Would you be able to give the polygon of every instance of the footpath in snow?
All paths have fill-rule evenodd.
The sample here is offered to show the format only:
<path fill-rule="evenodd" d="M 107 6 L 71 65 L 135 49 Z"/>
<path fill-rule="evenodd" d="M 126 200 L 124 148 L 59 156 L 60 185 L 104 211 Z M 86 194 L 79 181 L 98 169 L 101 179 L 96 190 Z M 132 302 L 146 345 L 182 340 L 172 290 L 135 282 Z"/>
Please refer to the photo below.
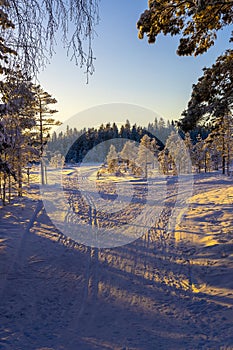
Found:
<path fill-rule="evenodd" d="M 161 234 L 163 225 L 169 215 L 169 202 L 172 198 L 174 189 L 172 182 L 168 191 L 170 196 L 155 229 L 134 242 L 121 247 L 109 249 L 100 249 L 83 246 L 63 236 L 54 226 L 47 215 L 41 202 L 38 188 L 32 186 L 27 197 L 16 200 L 10 205 L 0 209 L 0 341 L 0 349 L 13 350 L 105 350 L 109 349 L 116 350 L 199 349 L 222 350 L 233 349 L 233 247 L 232 228 L 233 180 L 216 174 L 202 174 L 195 177 L 194 194 L 189 200 L 189 207 L 173 234 L 165 236 Z"/>

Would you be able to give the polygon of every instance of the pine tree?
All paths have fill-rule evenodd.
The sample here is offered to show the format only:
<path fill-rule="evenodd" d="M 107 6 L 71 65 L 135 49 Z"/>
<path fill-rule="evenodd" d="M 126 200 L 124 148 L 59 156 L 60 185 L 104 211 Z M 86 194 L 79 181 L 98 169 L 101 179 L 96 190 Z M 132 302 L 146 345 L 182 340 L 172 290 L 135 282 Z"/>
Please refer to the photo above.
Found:
<path fill-rule="evenodd" d="M 16 72 L 8 74 L 5 80 L 1 82 L 0 86 L 2 98 L 1 110 L 2 116 L 2 120 L 4 120 L 6 132 L 9 135 L 11 147 L 7 149 L 5 157 L 13 170 L 16 173 L 18 185 L 18 195 L 22 197 L 22 189 L 23 175 L 22 170 L 29 158 L 28 154 L 33 152 L 32 147 L 29 146 L 30 132 L 35 125 L 35 121 L 33 108 L 34 104 L 33 95 L 31 89 L 33 83 L 19 71 Z"/>
<path fill-rule="evenodd" d="M 137 161 L 143 170 L 143 171 L 145 178 L 147 178 L 148 172 L 148 164 L 153 165 L 155 156 L 154 143 L 151 139 L 146 133 L 141 139 L 140 144 L 138 150 L 138 156 Z"/>
<path fill-rule="evenodd" d="M 0 90 L 2 90 L 4 84 L 4 80 L 11 71 L 9 65 L 9 61 L 11 56 L 16 56 L 16 51 L 9 46 L 4 38 L 4 33 L 8 36 L 9 30 L 14 29 L 14 24 L 9 18 L 7 11 L 8 4 L 6 0 L 1 0 L 0 3 L 1 7 L 0 12 L 0 27 L 1 31 L 0 44 L 0 69 L 1 81 Z M 9 185 L 11 181 L 11 176 L 15 178 L 15 174 L 10 165 L 7 161 L 6 156 L 6 150 L 10 147 L 10 143 L 4 121 L 3 121 L 1 116 L 5 114 L 5 103 L 0 106 L 0 193 L 4 206 L 6 201 L 6 181 L 8 177 Z M 10 192 L 8 198 L 10 201 Z M 10 191 L 10 186 L 9 187 L 9 193 Z"/>
<path fill-rule="evenodd" d="M 197 143 L 195 144 L 194 149 L 193 158 L 195 167 L 197 172 L 200 173 L 204 166 L 205 156 L 205 147 L 204 149 L 205 144 L 204 140 L 201 137 L 201 135 L 198 135 L 197 139 Z"/>
<path fill-rule="evenodd" d="M 135 143 L 136 142 L 131 141 L 127 141 L 124 145 L 119 155 L 120 155 L 121 160 L 124 164 L 125 171 L 130 169 L 134 173 L 137 167 L 135 161 L 137 158 L 138 152 L 138 148 Z"/>
<path fill-rule="evenodd" d="M 194 157 L 194 147 L 193 142 L 190 136 L 190 133 L 188 132 L 185 133 L 184 144 L 187 150 L 190 157 L 191 162 L 193 165 Z M 189 171 L 187 168 L 187 172 Z M 192 170 L 191 168 L 190 170 Z"/>
<path fill-rule="evenodd" d="M 106 159 L 108 167 L 108 171 L 112 173 L 112 172 L 116 171 L 118 164 L 118 154 L 114 145 L 111 145 L 108 153 Z"/>
<path fill-rule="evenodd" d="M 6 203 L 6 193 L 7 179 L 8 181 L 8 200 L 10 203 L 11 199 L 11 178 L 16 179 L 15 171 L 14 171 L 9 163 L 7 158 L 8 150 L 10 150 L 11 146 L 9 135 L 6 130 L 4 120 L 1 120 L 0 125 L 0 197 L 4 206 Z"/>
<path fill-rule="evenodd" d="M 62 168 L 64 166 L 65 162 L 65 157 L 63 156 L 58 152 L 57 152 L 51 157 L 49 165 L 55 168 Z"/>
<path fill-rule="evenodd" d="M 185 146 L 184 142 L 179 135 L 179 134 L 172 131 L 170 135 L 167 139 L 166 141 L 165 148 L 159 155 L 159 160 L 161 164 L 162 162 L 161 169 L 162 167 L 164 173 L 168 173 L 169 170 L 171 170 L 173 174 L 190 173 L 192 170 L 189 151 Z"/>
<path fill-rule="evenodd" d="M 211 167 L 213 170 L 219 170 L 219 168 L 221 161 L 221 156 L 220 152 L 218 148 L 218 137 L 217 139 L 214 135 L 212 131 L 205 140 L 205 142 L 208 146 L 209 153 L 210 157 Z"/>
<path fill-rule="evenodd" d="M 197 0 L 193 1 L 167 0 L 148 0 L 148 9 L 142 13 L 137 24 L 139 38 L 142 39 L 146 33 L 149 43 L 155 43 L 157 38 L 161 34 L 166 35 L 170 34 L 179 36 L 179 45 L 177 51 L 177 55 L 192 55 L 196 56 L 204 53 L 214 44 L 217 37 L 217 32 L 227 26 L 231 26 L 233 22 L 233 13 L 232 0 Z M 230 42 L 232 39 L 232 33 L 230 36 Z"/>
<path fill-rule="evenodd" d="M 34 100 L 35 104 L 34 107 L 34 111 L 36 114 L 36 121 L 34 139 L 33 144 L 37 146 L 39 150 L 39 154 L 41 159 L 41 183 L 44 184 L 45 182 L 45 171 L 42 157 L 43 155 L 44 148 L 47 143 L 50 136 L 49 132 L 52 126 L 61 124 L 60 122 L 55 120 L 51 116 L 58 112 L 57 110 L 49 108 L 51 104 L 56 104 L 57 100 L 54 98 L 47 92 L 42 89 L 40 85 L 36 86 L 34 84 L 33 89 Z"/>
<path fill-rule="evenodd" d="M 166 147 L 161 151 L 160 151 L 158 155 L 159 167 L 161 173 L 165 175 L 168 175 L 170 167 L 171 167 L 172 161 L 171 157 L 167 148 Z"/>
<path fill-rule="evenodd" d="M 210 154 L 213 160 L 212 160 L 214 164 L 214 168 L 217 170 L 219 166 L 220 160 L 221 158 L 221 166 L 223 174 L 227 173 L 229 175 L 230 171 L 230 167 L 232 160 L 233 139 L 232 135 L 233 131 L 233 119 L 230 115 L 226 115 L 223 117 L 219 117 L 214 124 L 213 129 L 206 140 L 208 144 L 210 150 Z"/>
<path fill-rule="evenodd" d="M 129 166 L 130 162 L 131 162 L 135 160 L 137 156 L 138 148 L 135 144 L 135 142 L 131 141 L 127 141 L 124 145 L 122 151 L 121 149 L 120 155 L 121 159 Z"/>

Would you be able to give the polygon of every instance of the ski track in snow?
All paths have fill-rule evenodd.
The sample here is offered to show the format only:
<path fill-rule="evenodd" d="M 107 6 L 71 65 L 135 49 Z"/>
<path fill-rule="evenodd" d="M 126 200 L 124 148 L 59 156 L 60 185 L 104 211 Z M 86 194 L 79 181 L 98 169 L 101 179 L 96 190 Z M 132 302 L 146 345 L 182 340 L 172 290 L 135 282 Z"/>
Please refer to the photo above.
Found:
<path fill-rule="evenodd" d="M 115 350 L 200 349 L 233 349 L 233 326 L 232 289 L 229 289 L 229 295 L 210 295 L 208 289 L 198 287 L 212 276 L 218 256 L 206 259 L 207 265 L 195 265 L 199 258 L 206 252 L 206 248 L 185 240 L 177 241 L 173 232 L 167 233 L 166 228 L 177 194 L 177 185 L 175 181 L 168 186 L 165 204 L 160 216 L 155 225 L 147 234 L 130 244 L 121 247 L 109 249 L 97 249 L 83 246 L 62 235 L 52 224 L 38 200 L 38 189 L 32 187 L 28 198 L 22 198 L 18 207 L 16 203 L 1 209 L 0 264 L 1 277 L 0 284 L 1 299 L 0 306 L 0 349 L 13 350 L 74 350 L 111 349 Z M 223 181 L 221 176 L 212 178 L 205 174 L 197 176 L 194 188 L 194 195 L 226 186 L 232 186 L 232 180 Z M 217 268 L 228 272 L 228 278 L 232 278 L 232 262 L 224 258 L 225 267 L 220 264 Z M 193 208 L 199 208 L 198 204 L 193 204 Z M 82 208 L 86 210 L 86 204 Z"/>

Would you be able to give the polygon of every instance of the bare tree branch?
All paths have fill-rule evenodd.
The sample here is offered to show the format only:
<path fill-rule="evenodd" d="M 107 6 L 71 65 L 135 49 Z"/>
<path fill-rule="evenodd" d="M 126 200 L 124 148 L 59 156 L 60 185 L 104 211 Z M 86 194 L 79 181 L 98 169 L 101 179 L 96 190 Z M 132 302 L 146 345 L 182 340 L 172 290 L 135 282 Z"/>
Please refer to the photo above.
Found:
<path fill-rule="evenodd" d="M 95 32 L 94 28 L 98 23 L 99 18 L 98 9 L 99 0 L 8 0 L 8 5 L 5 9 L 11 22 L 14 23 L 15 28 L 10 28 L 7 30 L 2 30 L 0 35 L 4 38 L 6 44 L 18 53 L 18 59 L 12 59 L 12 63 L 19 66 L 23 70 L 34 76 L 47 64 L 54 52 L 58 39 L 63 43 L 63 45 L 71 59 L 81 68 L 85 67 L 85 72 L 88 76 L 94 72 L 94 57 L 92 49 L 92 43 Z"/>

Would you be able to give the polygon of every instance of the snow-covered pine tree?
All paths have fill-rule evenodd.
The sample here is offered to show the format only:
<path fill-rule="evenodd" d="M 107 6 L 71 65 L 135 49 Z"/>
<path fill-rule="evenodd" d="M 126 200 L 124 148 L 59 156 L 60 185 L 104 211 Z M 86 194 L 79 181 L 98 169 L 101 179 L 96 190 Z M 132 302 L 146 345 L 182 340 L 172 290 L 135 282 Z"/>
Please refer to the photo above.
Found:
<path fill-rule="evenodd" d="M 126 169 L 131 169 L 131 170 L 135 168 L 135 159 L 137 158 L 138 152 L 138 148 L 133 141 L 128 141 L 124 144 L 123 148 L 119 154 L 122 161 L 124 162 Z"/>
<path fill-rule="evenodd" d="M 49 131 L 51 130 L 52 126 L 56 125 L 57 126 L 62 124 L 51 117 L 58 111 L 50 107 L 51 104 L 56 104 L 57 100 L 51 96 L 48 92 L 44 91 L 40 85 L 33 85 L 34 107 L 35 116 L 36 124 L 34 128 L 34 138 L 33 143 L 38 149 L 41 160 L 41 183 L 44 184 L 45 180 L 45 171 L 42 157 L 45 145 L 46 145 L 50 136 Z"/>
<path fill-rule="evenodd" d="M 197 141 L 195 145 L 194 146 L 193 158 L 195 169 L 196 167 L 196 172 L 200 173 L 203 168 L 204 168 L 205 156 L 206 151 L 205 148 L 205 143 L 203 139 L 202 140 L 200 133 L 197 137 Z"/>
<path fill-rule="evenodd" d="M 154 142 L 152 144 L 152 141 L 150 137 L 146 134 L 141 138 L 140 143 L 138 149 L 138 155 L 137 162 L 140 166 L 142 169 L 143 173 L 146 179 L 148 172 L 148 165 L 149 165 L 153 166 L 155 157 Z"/>
<path fill-rule="evenodd" d="M 111 144 L 110 147 L 109 151 L 106 158 L 108 169 L 109 172 L 112 173 L 116 171 L 118 166 L 118 152 L 117 154 L 115 146 Z"/>
<path fill-rule="evenodd" d="M 4 125 L 4 121 L 1 117 L 0 126 L 0 197 L 2 201 L 3 206 L 4 205 L 6 204 L 6 200 L 7 182 L 8 180 L 8 202 L 12 201 L 11 200 L 11 183 L 12 177 L 15 181 L 16 179 L 15 173 L 14 171 L 9 163 L 7 158 L 8 150 L 10 150 L 11 146 L 10 138 L 8 134 Z"/>
<path fill-rule="evenodd" d="M 232 162 L 233 138 L 232 136 L 233 132 L 233 119 L 231 115 L 228 114 L 218 118 L 214 124 L 212 132 L 209 135 L 206 141 L 207 141 L 210 149 L 211 157 L 214 167 L 217 170 L 221 164 L 223 174 L 227 173 L 229 176 L 230 170 L 230 166 Z"/>
<path fill-rule="evenodd" d="M 165 147 L 163 150 L 158 153 L 159 169 L 162 174 L 167 175 L 168 175 L 170 167 L 171 167 L 171 161 L 172 161 L 171 157 L 167 148 Z"/>
<path fill-rule="evenodd" d="M 151 141 L 151 151 L 153 152 L 154 156 L 152 162 L 152 168 L 153 168 L 157 165 L 158 155 L 160 147 L 158 144 L 156 139 L 154 137 Z"/>
<path fill-rule="evenodd" d="M 232 115 L 228 114 L 229 115 L 225 115 L 224 119 L 225 133 L 226 154 L 226 168 L 227 174 L 229 177 L 230 173 L 230 169 L 232 168 L 233 164 L 233 119 Z"/>
<path fill-rule="evenodd" d="M 51 157 L 49 165 L 55 168 L 62 168 L 64 166 L 65 162 L 65 157 L 58 152 L 54 152 L 56 153 Z"/>
<path fill-rule="evenodd" d="M 6 42 L 3 35 L 5 31 L 6 36 L 10 29 L 14 29 L 14 25 L 10 19 L 7 13 L 7 8 L 8 4 L 5 0 L 1 0 L 0 27 L 1 32 L 0 43 L 0 65 L 1 85 L 1 89 L 3 85 L 5 77 L 10 71 L 9 64 L 9 60 L 10 56 L 14 56 L 17 54 Z M 5 111 L 4 105 L 1 105 L 0 112 L 0 195 L 3 203 L 5 206 L 6 198 L 6 181 L 11 182 L 11 176 L 15 177 L 15 175 L 11 168 L 6 159 L 6 149 L 9 148 L 10 144 L 6 129 L 2 120 L 2 115 L 4 115 Z M 10 185 L 9 187 L 9 194 L 8 199 L 10 199 Z"/>
<path fill-rule="evenodd" d="M 194 161 L 194 147 L 193 142 L 190 136 L 190 133 L 188 132 L 185 133 L 184 143 L 187 151 L 188 151 L 190 158 L 192 165 Z M 186 169 L 186 172 L 189 172 L 189 169 Z M 192 173 L 192 168 L 191 171 Z"/>
<path fill-rule="evenodd" d="M 218 139 L 214 137 L 213 136 L 213 132 L 211 132 L 205 140 L 205 143 L 208 144 L 209 153 L 210 155 L 211 169 L 215 170 L 219 170 L 219 167 L 221 163 L 221 156 L 220 152 L 218 148 Z"/>
<path fill-rule="evenodd" d="M 121 138 L 123 138 L 130 139 L 131 135 L 131 126 L 129 120 L 127 119 L 125 123 L 126 124 L 121 126 L 120 134 Z"/>
<path fill-rule="evenodd" d="M 169 154 L 167 159 L 169 163 L 169 167 L 173 174 L 190 173 L 191 171 L 191 163 L 189 160 L 189 156 L 188 152 L 185 148 L 185 145 L 178 133 L 172 131 L 168 138 L 167 138 L 165 146 L 165 149 L 167 149 Z"/>
<path fill-rule="evenodd" d="M 8 74 L 4 80 L 0 82 L 1 100 L 2 100 L 1 109 L 2 120 L 4 121 L 5 129 L 10 140 L 10 148 L 7 148 L 5 157 L 12 170 L 16 173 L 18 186 L 18 196 L 22 195 L 23 172 L 23 168 L 26 164 L 29 158 L 29 154 L 33 154 L 34 150 L 30 145 L 30 132 L 35 125 L 34 111 L 33 110 L 34 102 L 32 90 L 32 83 L 26 76 L 19 71 L 8 73 Z"/>

